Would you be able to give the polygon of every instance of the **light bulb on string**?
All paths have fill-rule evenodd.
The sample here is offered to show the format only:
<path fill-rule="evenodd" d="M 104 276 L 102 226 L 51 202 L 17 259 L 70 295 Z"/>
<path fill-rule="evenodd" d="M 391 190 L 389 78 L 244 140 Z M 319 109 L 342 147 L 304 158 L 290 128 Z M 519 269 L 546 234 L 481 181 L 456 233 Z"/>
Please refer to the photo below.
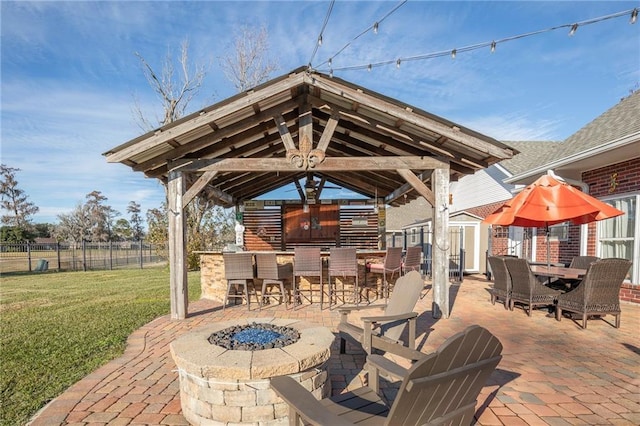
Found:
<path fill-rule="evenodd" d="M 456 58 L 457 50 L 455 49 L 454 48 L 451 52 L 451 58 L 454 59 Z"/>
<path fill-rule="evenodd" d="M 334 74 L 333 73 L 333 69 L 330 69 L 329 76 L 331 78 L 333 78 Z"/>
<path fill-rule="evenodd" d="M 579 24 L 575 23 L 571 26 L 571 29 L 568 35 L 571 36 L 573 36 L 577 30 L 578 29 L 578 25 Z"/>
<path fill-rule="evenodd" d="M 320 45 L 321 47 L 323 40 L 322 35 L 319 35 L 317 43 L 319 47 Z"/>
<path fill-rule="evenodd" d="M 370 64 L 368 64 L 367 69 L 369 72 L 372 70 L 372 65 Z"/>
<path fill-rule="evenodd" d="M 401 59 L 397 59 L 396 64 L 396 68 L 399 69 L 401 64 Z"/>
<path fill-rule="evenodd" d="M 373 26 L 373 30 L 374 34 L 378 34 L 379 24 L 378 22 L 375 22 Z"/>
<path fill-rule="evenodd" d="M 492 40 L 490 49 L 491 53 L 494 53 L 496 49 L 496 43 L 497 42 L 493 41 Z"/>
<path fill-rule="evenodd" d="M 637 20 L 638 14 L 638 10 L 636 7 L 631 13 L 630 24 L 635 24 Z"/>
<path fill-rule="evenodd" d="M 332 66 L 332 58 L 329 58 L 328 61 L 329 68 L 330 67 Z"/>

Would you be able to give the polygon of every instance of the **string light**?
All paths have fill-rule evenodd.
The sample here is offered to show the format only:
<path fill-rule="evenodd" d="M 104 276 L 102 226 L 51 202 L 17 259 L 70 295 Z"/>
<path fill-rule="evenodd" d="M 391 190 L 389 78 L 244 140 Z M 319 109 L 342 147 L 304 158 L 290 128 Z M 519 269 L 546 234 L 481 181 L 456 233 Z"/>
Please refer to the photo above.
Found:
<path fill-rule="evenodd" d="M 332 69 L 335 71 L 345 71 L 366 69 L 370 71 L 372 67 L 376 67 L 388 65 L 395 63 L 398 69 L 401 62 L 426 60 L 450 55 L 453 59 L 458 53 L 462 53 L 483 48 L 490 48 L 491 52 L 495 51 L 497 44 L 516 40 L 562 29 L 570 28 L 570 35 L 576 31 L 578 27 L 598 23 L 607 20 L 631 15 L 630 24 L 634 24 L 637 20 L 638 8 L 635 8 L 583 21 L 570 24 L 565 24 L 517 35 L 482 43 L 456 48 L 452 50 L 445 50 L 424 54 L 364 64 L 347 66 Z M 337 53 L 341 53 L 348 45 L 348 44 Z M 319 69 L 321 72 L 326 70 Z M 334 58 L 337 54 L 332 56 Z"/>
<path fill-rule="evenodd" d="M 571 29 L 568 35 L 571 36 L 573 36 L 577 30 L 578 28 L 578 24 L 576 23 L 571 26 Z"/>
<path fill-rule="evenodd" d="M 402 0 L 391 10 L 380 19 L 373 24 L 362 31 L 352 39 L 348 42 L 339 50 L 333 55 L 329 58 L 334 58 L 341 54 L 345 50 L 354 42 L 359 38 L 371 30 L 372 30 L 377 34 L 378 29 L 379 25 L 387 18 L 395 12 L 409 0 Z M 320 63 L 318 67 L 325 65 L 328 61 Z"/>
<path fill-rule="evenodd" d="M 332 11 L 335 1 L 336 0 L 332 0 L 330 4 L 322 26 L 321 30 L 317 39 L 317 41 L 310 59 L 308 63 L 308 68 L 311 69 L 313 60 L 314 59 L 318 49 L 322 44 L 322 37 Z"/>

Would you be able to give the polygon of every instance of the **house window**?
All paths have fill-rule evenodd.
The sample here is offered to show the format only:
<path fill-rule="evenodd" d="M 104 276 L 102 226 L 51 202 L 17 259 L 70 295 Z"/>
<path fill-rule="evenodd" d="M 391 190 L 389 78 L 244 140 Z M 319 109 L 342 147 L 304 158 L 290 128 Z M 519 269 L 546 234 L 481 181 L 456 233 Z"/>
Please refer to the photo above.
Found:
<path fill-rule="evenodd" d="M 638 267 L 636 257 L 634 254 L 638 251 L 637 242 L 640 238 L 639 223 L 637 205 L 638 207 L 638 196 L 631 196 L 617 199 L 603 200 L 614 207 L 625 212 L 625 214 L 611 219 L 604 220 L 598 224 L 598 253 L 601 258 L 622 258 L 630 260 L 634 262 L 626 278 L 637 284 L 638 280 Z"/>
<path fill-rule="evenodd" d="M 549 235 L 550 239 L 554 240 L 563 241 L 568 241 L 569 226 L 569 222 L 565 222 L 560 224 L 554 225 L 549 227 Z"/>
<path fill-rule="evenodd" d="M 417 230 L 416 228 L 412 228 L 411 237 L 411 243 L 414 244 L 417 242 Z"/>

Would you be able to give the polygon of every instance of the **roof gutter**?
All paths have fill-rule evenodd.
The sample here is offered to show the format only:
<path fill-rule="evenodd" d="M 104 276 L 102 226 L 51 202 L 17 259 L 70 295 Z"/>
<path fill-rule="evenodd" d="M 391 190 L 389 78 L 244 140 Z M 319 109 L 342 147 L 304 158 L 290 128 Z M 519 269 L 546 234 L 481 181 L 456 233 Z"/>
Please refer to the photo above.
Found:
<path fill-rule="evenodd" d="M 632 143 L 637 142 L 640 135 L 640 131 L 638 131 L 618 139 L 566 157 L 556 160 L 534 169 L 529 170 L 520 174 L 514 175 L 504 180 L 504 182 L 514 184 L 521 179 L 542 175 L 549 169 L 553 169 L 601 154 L 616 148 L 623 147 Z"/>

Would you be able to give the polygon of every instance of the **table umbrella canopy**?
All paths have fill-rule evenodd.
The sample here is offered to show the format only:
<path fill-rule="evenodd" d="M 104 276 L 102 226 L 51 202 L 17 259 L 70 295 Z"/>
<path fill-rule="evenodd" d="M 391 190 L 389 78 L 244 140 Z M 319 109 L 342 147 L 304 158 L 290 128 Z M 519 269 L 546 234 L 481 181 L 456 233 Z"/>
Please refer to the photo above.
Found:
<path fill-rule="evenodd" d="M 486 218 L 484 222 L 496 225 L 509 226 L 509 225 L 527 227 L 544 227 L 568 221 L 577 224 L 584 224 L 618 216 L 625 213 L 589 195 L 572 186 L 549 175 L 543 175 Z"/>

